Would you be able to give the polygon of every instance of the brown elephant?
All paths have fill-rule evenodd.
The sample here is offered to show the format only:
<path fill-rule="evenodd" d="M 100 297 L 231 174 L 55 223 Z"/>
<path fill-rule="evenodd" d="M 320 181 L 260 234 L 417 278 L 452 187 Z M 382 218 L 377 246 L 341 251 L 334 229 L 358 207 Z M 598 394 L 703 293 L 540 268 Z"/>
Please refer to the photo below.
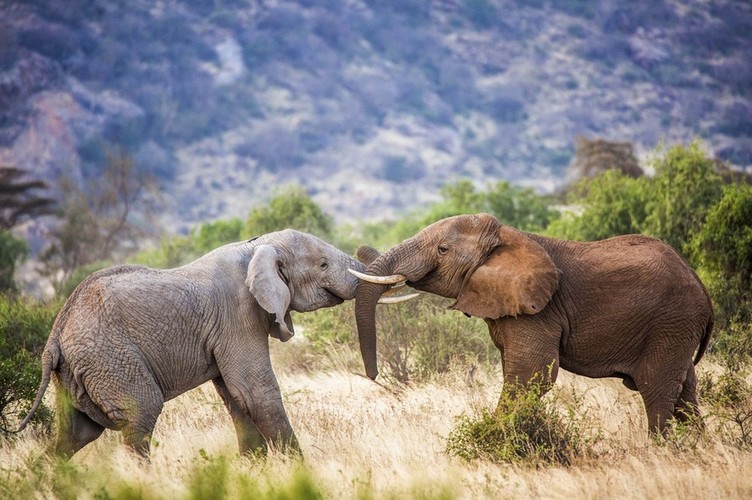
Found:
<path fill-rule="evenodd" d="M 501 351 L 505 382 L 503 391 L 513 391 L 537 378 L 548 387 L 555 382 L 559 368 L 588 377 L 620 377 L 628 388 L 639 391 L 645 404 L 650 432 L 664 432 L 669 418 L 685 419 L 698 413 L 694 365 L 702 358 L 711 336 L 713 321 L 712 303 L 700 279 L 674 249 L 658 240 L 640 235 L 628 235 L 595 242 L 564 241 L 521 231 L 504 225 L 488 214 L 454 216 L 432 224 L 413 237 L 390 249 L 370 264 L 356 292 L 356 318 L 361 351 L 369 378 L 377 377 L 376 354 L 375 307 L 378 299 L 391 285 L 405 279 L 412 288 L 456 299 L 451 308 L 485 319 L 495 346 Z"/>

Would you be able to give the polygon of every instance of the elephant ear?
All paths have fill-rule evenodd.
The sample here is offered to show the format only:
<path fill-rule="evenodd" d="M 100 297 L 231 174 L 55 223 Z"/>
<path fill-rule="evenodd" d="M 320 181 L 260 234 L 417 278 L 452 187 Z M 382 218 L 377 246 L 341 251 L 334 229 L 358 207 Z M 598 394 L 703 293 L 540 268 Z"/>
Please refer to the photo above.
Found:
<path fill-rule="evenodd" d="M 247 269 L 246 285 L 260 306 L 274 317 L 275 322 L 269 335 L 285 342 L 295 334 L 289 311 L 291 300 L 291 294 L 288 286 L 283 278 L 282 269 L 282 263 L 277 251 L 273 246 L 264 244 L 256 248 Z"/>
<path fill-rule="evenodd" d="M 374 248 L 369 246 L 363 245 L 358 248 L 356 252 L 356 258 L 362 263 L 368 266 L 380 256 L 380 252 Z"/>
<path fill-rule="evenodd" d="M 559 272 L 548 253 L 543 247 L 523 233 L 507 226 L 501 226 L 499 230 L 500 244 L 493 250 L 488 259 L 467 278 L 458 295 L 456 303 L 451 307 L 472 316 L 492 319 L 523 314 L 535 314 L 543 310 L 558 286 Z"/>

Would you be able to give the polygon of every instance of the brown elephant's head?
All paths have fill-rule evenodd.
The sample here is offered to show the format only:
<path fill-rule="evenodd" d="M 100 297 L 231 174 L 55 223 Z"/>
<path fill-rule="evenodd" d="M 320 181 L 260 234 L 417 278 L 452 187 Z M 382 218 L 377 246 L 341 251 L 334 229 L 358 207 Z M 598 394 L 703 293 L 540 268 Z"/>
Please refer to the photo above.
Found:
<path fill-rule="evenodd" d="M 366 271 L 366 275 L 386 277 L 381 282 L 361 281 L 356 294 L 356 318 L 361 351 L 367 375 L 373 379 L 377 377 L 375 315 L 376 303 L 391 283 L 406 280 L 408 285 L 419 290 L 457 299 L 451 307 L 472 316 L 491 318 L 538 313 L 546 306 L 558 285 L 559 273 L 549 255 L 544 248 L 524 233 L 502 224 L 490 214 L 464 215 L 447 218 L 430 225 L 413 237 L 390 249 L 371 263 Z"/>

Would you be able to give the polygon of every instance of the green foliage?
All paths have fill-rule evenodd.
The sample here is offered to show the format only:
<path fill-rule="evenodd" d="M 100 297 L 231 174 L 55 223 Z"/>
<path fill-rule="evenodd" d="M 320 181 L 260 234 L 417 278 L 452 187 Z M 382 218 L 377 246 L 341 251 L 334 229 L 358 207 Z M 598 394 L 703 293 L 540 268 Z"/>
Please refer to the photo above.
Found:
<path fill-rule="evenodd" d="M 685 255 L 691 255 L 690 241 L 695 233 L 702 227 L 709 209 L 721 196 L 722 182 L 714 167 L 714 160 L 706 155 L 696 140 L 687 147 L 678 145 L 665 150 L 658 149 L 653 164 L 656 173 L 653 178 L 631 178 L 615 170 L 608 170 L 592 178 L 586 178 L 577 183 L 569 194 L 569 202 L 582 209 L 580 214 L 569 214 L 549 228 L 548 233 L 554 236 L 590 241 L 623 234 L 644 233 L 663 240 Z"/>
<path fill-rule="evenodd" d="M 41 368 L 39 357 L 50 331 L 59 307 L 58 304 L 38 305 L 19 299 L 0 295 L 0 422 L 4 428 L 8 428 L 11 422 L 15 425 L 17 416 L 24 416 L 35 396 L 41 379 Z M 43 407 L 35 416 L 35 421 L 48 425 L 50 421 L 50 412 Z"/>
<path fill-rule="evenodd" d="M 377 317 L 378 348 L 384 376 L 392 378 L 401 383 L 425 380 L 438 373 L 445 373 L 455 364 L 489 363 L 498 359 L 498 351 L 491 342 L 485 323 L 477 319 L 468 319 L 458 312 L 447 310 L 448 300 L 436 297 L 425 296 L 406 303 L 382 308 Z"/>
<path fill-rule="evenodd" d="M 752 320 L 752 186 L 745 184 L 734 184 L 725 187 L 721 199 L 708 210 L 706 219 L 700 231 L 696 232 L 691 241 L 693 260 L 701 265 L 709 279 L 709 287 L 713 293 L 718 313 L 724 324 L 733 318 L 746 322 Z"/>
<path fill-rule="evenodd" d="M 367 224 L 358 227 L 359 244 L 366 244 L 379 248 L 388 248 L 414 235 L 428 225 L 441 219 L 455 215 L 488 212 L 504 223 L 523 230 L 540 231 L 559 217 L 558 212 L 551 207 L 548 199 L 529 188 L 514 187 L 504 180 L 490 186 L 484 191 L 478 191 L 470 180 L 464 179 L 441 187 L 442 200 L 424 209 L 405 216 L 398 221 Z"/>
<path fill-rule="evenodd" d="M 302 187 L 296 186 L 291 186 L 280 191 L 271 199 L 267 205 L 253 209 L 247 218 L 244 228 L 244 233 L 251 236 L 256 236 L 288 228 L 295 229 L 313 234 L 326 239 L 332 236 L 334 229 L 334 223 L 332 217 L 323 211 L 319 205 L 315 203 Z"/>
<path fill-rule="evenodd" d="M 722 181 L 719 175 L 715 172 L 713 159 L 707 156 L 696 140 L 687 147 L 678 145 L 670 148 L 654 160 L 655 176 L 650 181 L 650 189 L 646 207 L 647 215 L 644 226 L 645 232 L 666 242 L 685 255 L 690 255 L 689 243 L 694 233 L 701 229 L 709 209 L 722 195 Z"/>
<path fill-rule="evenodd" d="M 16 238 L 6 230 L 2 229 L 0 232 L 0 293 L 7 292 L 13 292 L 16 288 L 14 277 L 16 266 L 28 255 L 28 246 L 25 241 Z"/>
<path fill-rule="evenodd" d="M 241 232 L 242 234 L 243 224 L 242 220 L 238 218 L 222 220 L 202 224 L 192 232 L 193 248 L 200 255 L 224 245 L 242 240 Z"/>
<path fill-rule="evenodd" d="M 752 385 L 750 381 L 750 366 L 748 357 L 744 359 L 725 357 L 723 371 L 717 375 L 707 373 L 700 377 L 698 381 L 700 401 L 704 411 L 706 425 L 710 427 L 723 443 L 747 451 L 752 450 Z"/>
<path fill-rule="evenodd" d="M 425 295 L 407 303 L 380 307 L 377 315 L 378 349 L 383 376 L 404 383 L 426 380 L 435 374 L 448 372 L 455 364 L 491 363 L 498 360 L 498 352 L 491 341 L 484 323 L 477 319 L 469 319 L 455 311 L 447 311 L 447 299 Z M 321 310 L 297 316 L 295 320 L 302 328 L 311 350 L 315 356 L 337 357 L 339 348 L 346 346 L 350 352 L 359 352 L 353 304 L 349 303 L 335 308 Z"/>
<path fill-rule="evenodd" d="M 185 264 L 223 245 L 256 236 L 288 228 L 292 228 L 311 233 L 326 239 L 334 238 L 334 220 L 317 205 L 301 187 L 290 187 L 281 191 L 265 205 L 252 210 L 246 221 L 236 218 L 204 223 L 194 228 L 189 235 L 161 239 L 158 248 L 141 252 L 132 258 L 134 262 L 153 267 L 170 268 Z M 354 242 L 350 244 L 354 249 Z"/>
<path fill-rule="evenodd" d="M 599 240 L 618 235 L 637 233 L 641 231 L 647 216 L 645 206 L 650 182 L 646 179 L 629 177 L 616 170 L 608 170 L 595 177 L 583 179 L 578 182 L 570 194 L 574 203 L 583 209 L 580 215 L 569 214 L 554 222 L 548 227 L 547 234 L 561 238 L 585 241 Z"/>
<path fill-rule="evenodd" d="M 596 439 L 587 437 L 583 420 L 575 416 L 573 408 L 565 418 L 555 409 L 555 402 L 541 397 L 544 391 L 540 384 L 532 383 L 526 391 L 503 391 L 496 412 L 483 408 L 478 416 L 471 417 L 464 414 L 458 417 L 456 425 L 447 439 L 447 453 L 468 460 L 484 460 L 503 463 L 509 462 L 532 466 L 547 465 L 571 465 L 575 459 L 585 456 Z"/>
<path fill-rule="evenodd" d="M 196 258 L 200 255 L 195 248 L 194 242 L 191 236 L 179 236 L 175 237 L 165 237 L 161 239 L 157 248 L 142 251 L 135 255 L 131 260 L 135 263 L 157 268 L 173 268 L 187 263 Z"/>

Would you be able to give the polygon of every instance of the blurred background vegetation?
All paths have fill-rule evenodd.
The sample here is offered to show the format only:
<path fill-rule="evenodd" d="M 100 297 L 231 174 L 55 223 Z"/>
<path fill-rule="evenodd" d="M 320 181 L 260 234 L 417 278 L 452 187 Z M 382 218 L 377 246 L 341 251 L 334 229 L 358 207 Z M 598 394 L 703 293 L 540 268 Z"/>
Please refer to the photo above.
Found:
<path fill-rule="evenodd" d="M 548 190 L 558 185 L 575 152 L 574 138 L 581 134 L 630 142 L 638 155 L 651 150 L 662 140 L 681 144 L 701 136 L 714 157 L 739 167 L 752 166 L 752 54 L 749 49 L 752 9 L 747 0 L 620 2 L 609 0 L 286 0 L 272 1 L 216 0 L 155 2 L 148 0 L 30 0 L 0 2 L 0 161 L 36 172 L 52 185 L 66 168 L 79 188 L 100 175 L 112 151 L 125 151 L 139 172 L 153 176 L 164 199 L 155 215 L 164 225 L 183 233 L 200 222 L 239 216 L 269 199 L 275 185 L 300 184 L 336 221 L 371 220 L 430 205 L 442 198 L 439 188 L 466 178 L 481 190 L 491 178 Z"/>

